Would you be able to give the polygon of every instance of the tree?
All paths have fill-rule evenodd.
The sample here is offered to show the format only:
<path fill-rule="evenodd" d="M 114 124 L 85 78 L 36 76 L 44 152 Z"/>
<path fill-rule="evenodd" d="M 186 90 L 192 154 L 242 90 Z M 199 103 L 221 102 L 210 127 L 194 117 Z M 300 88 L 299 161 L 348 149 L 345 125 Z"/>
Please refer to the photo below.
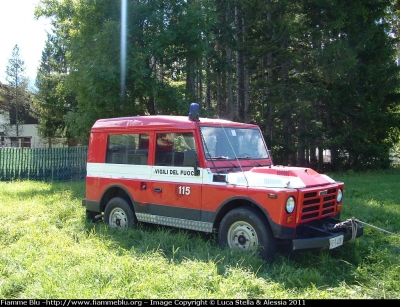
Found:
<path fill-rule="evenodd" d="M 319 88 L 318 100 L 319 118 L 323 126 L 323 137 L 321 141 L 322 148 L 330 148 L 334 168 L 344 167 L 359 168 L 380 168 L 390 166 L 389 149 L 393 146 L 395 138 L 395 129 L 400 125 L 398 109 L 400 98 L 398 92 L 399 76 L 400 68 L 396 64 L 396 49 L 397 39 L 389 35 L 391 26 L 389 22 L 391 1 L 386 0 L 364 1 L 352 1 L 338 0 L 334 1 L 314 0 L 305 1 L 304 9 L 309 23 L 310 35 L 317 44 L 313 45 L 314 76 L 319 78 L 307 79 Z"/>
<path fill-rule="evenodd" d="M 16 138 L 22 133 L 20 124 L 21 125 L 27 117 L 27 112 L 30 108 L 29 102 L 30 98 L 27 93 L 28 84 L 28 80 L 24 74 L 25 68 L 24 61 L 21 59 L 18 45 L 15 45 L 12 52 L 12 56 L 9 60 L 6 69 L 6 80 L 10 89 L 7 96 L 8 105 L 5 110 L 8 112 L 10 123 L 10 128 L 9 132 L 14 130 Z"/>
<path fill-rule="evenodd" d="M 48 33 L 46 44 L 42 54 L 40 66 L 37 75 L 35 84 L 38 89 L 33 103 L 35 115 L 39 122 L 38 127 L 38 131 L 41 136 L 47 139 L 49 148 L 51 148 L 55 138 L 69 138 L 68 128 L 66 119 L 68 112 L 74 103 L 74 99 L 73 95 L 66 95 L 64 89 L 64 84 L 67 74 L 67 67 L 65 54 L 65 50 L 58 37 Z"/>
<path fill-rule="evenodd" d="M 91 125 L 99 118 L 143 114 L 178 114 L 187 111 L 189 104 L 199 96 L 198 90 L 202 75 L 202 61 L 207 45 L 204 38 L 209 30 L 208 26 L 212 22 L 207 20 L 210 1 L 157 0 L 149 1 L 127 1 L 127 20 L 126 63 L 121 63 L 121 7 L 119 1 L 92 0 L 55 2 L 50 0 L 43 0 L 36 11 L 36 17 L 45 16 L 55 19 L 55 30 L 68 50 L 67 57 L 69 71 L 65 83 L 70 91 L 76 95 L 77 108 L 68 115 L 68 120 L 76 135 L 87 137 Z M 121 91 L 121 67 L 126 67 L 125 90 Z"/>
<path fill-rule="evenodd" d="M 273 151 L 275 163 L 323 167 L 323 150 L 331 150 L 333 167 L 387 167 L 389 149 L 399 137 L 399 69 L 395 62 L 397 39 L 391 36 L 391 29 L 396 27 L 398 1 L 386 0 L 280 0 L 198 0 L 152 0 L 122 1 L 127 4 L 127 28 L 122 30 L 120 1 L 93 0 L 71 1 L 41 0 L 35 16 L 47 16 L 54 20 L 56 35 L 65 47 L 68 68 L 63 80 L 56 84 L 64 89 L 56 94 L 77 97 L 66 117 L 71 133 L 82 138 L 87 137 L 91 126 L 97 118 L 145 114 L 186 114 L 190 102 L 197 100 L 206 107 L 202 109 L 204 115 L 258 123 L 262 128 L 268 145 Z M 123 48 L 120 38 L 126 29 L 126 57 L 119 57 Z M 121 76 L 123 72 L 125 77 L 122 90 Z"/>

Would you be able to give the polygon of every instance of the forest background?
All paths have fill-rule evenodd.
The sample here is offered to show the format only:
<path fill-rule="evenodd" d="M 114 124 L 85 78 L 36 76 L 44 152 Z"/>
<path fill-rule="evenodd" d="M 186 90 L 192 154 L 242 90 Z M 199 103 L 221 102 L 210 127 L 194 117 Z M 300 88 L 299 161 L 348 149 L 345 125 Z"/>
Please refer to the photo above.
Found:
<path fill-rule="evenodd" d="M 106 0 L 41 0 L 35 11 L 35 17 L 48 17 L 53 27 L 44 48 L 36 80 L 37 91 L 27 99 L 33 114 L 38 118 L 41 135 L 47 138 L 66 137 L 70 144 L 87 144 L 91 126 L 98 118 L 152 114 L 188 115 L 190 102 L 198 102 L 201 107 L 201 116 L 214 117 L 259 124 L 276 164 L 310 166 L 320 170 L 329 166 L 329 171 L 349 169 L 388 168 L 391 162 L 390 150 L 398 150 L 400 135 L 400 67 L 398 63 L 399 4 L 397 0 L 135 0 L 110 1 Z M 330 150 L 331 161 L 328 166 L 323 163 L 323 150 Z"/>

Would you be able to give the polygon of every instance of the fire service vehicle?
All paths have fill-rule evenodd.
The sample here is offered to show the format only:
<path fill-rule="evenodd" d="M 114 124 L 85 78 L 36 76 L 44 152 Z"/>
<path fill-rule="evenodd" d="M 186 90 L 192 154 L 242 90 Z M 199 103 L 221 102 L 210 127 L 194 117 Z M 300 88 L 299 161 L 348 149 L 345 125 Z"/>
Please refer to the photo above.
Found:
<path fill-rule="evenodd" d="M 260 129 L 257 125 L 218 119 L 203 118 L 199 116 L 199 104 L 191 103 L 188 117 L 155 115 L 101 119 L 96 121 L 91 129 L 87 160 L 86 197 L 82 200 L 88 218 L 93 221 L 102 220 L 112 228 L 125 229 L 134 226 L 139 222 L 150 223 L 209 233 L 216 232 L 219 246 L 256 251 L 264 259 L 270 260 L 282 244 L 292 252 L 300 250 L 334 249 L 363 235 L 363 225 L 353 218 L 345 221 L 340 220 L 343 200 L 344 183 L 336 181 L 307 167 L 295 167 L 274 165 Z"/>

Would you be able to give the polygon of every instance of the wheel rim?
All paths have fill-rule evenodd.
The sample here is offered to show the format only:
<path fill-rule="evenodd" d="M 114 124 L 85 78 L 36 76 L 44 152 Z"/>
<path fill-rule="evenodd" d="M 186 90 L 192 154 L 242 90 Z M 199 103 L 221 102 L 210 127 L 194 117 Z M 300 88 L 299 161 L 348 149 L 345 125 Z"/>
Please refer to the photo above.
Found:
<path fill-rule="evenodd" d="M 255 230 L 249 223 L 242 221 L 238 221 L 231 225 L 228 231 L 228 244 L 230 248 L 239 248 L 245 250 L 250 250 L 254 248 L 258 245 L 258 239 L 257 234 Z"/>
<path fill-rule="evenodd" d="M 129 227 L 128 223 L 128 219 L 126 213 L 120 208 L 116 208 L 111 211 L 109 219 L 109 225 L 114 228 L 125 229 Z"/>

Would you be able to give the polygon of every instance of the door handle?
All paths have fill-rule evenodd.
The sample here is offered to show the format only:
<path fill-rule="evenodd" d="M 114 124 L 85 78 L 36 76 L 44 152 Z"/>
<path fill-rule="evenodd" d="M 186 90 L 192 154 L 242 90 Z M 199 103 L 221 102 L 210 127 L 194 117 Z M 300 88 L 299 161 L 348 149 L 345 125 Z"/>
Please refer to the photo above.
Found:
<path fill-rule="evenodd" d="M 162 188 L 156 188 L 153 190 L 157 193 L 161 193 L 162 192 Z"/>

